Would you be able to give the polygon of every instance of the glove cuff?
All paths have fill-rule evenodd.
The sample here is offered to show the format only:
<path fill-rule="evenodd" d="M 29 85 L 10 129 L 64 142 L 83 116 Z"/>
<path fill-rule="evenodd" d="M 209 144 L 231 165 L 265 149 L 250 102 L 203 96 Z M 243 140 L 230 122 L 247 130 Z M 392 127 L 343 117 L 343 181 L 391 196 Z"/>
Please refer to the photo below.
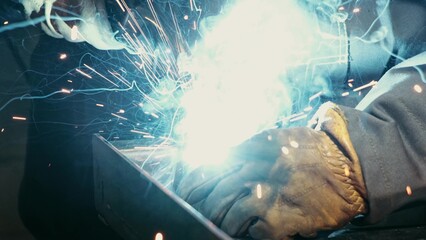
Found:
<path fill-rule="evenodd" d="M 358 156 L 351 141 L 347 127 L 347 121 L 342 110 L 335 104 L 331 102 L 327 102 L 320 107 L 310 122 L 310 127 L 318 131 L 321 131 L 325 133 L 337 147 L 336 151 L 343 155 L 336 158 L 330 159 L 328 162 L 334 173 L 339 175 L 346 185 L 348 183 L 348 190 L 353 189 L 358 194 L 351 194 L 350 199 L 353 202 L 354 206 L 359 208 L 358 213 L 366 213 L 367 192 Z M 337 167 L 340 170 L 333 169 Z"/>

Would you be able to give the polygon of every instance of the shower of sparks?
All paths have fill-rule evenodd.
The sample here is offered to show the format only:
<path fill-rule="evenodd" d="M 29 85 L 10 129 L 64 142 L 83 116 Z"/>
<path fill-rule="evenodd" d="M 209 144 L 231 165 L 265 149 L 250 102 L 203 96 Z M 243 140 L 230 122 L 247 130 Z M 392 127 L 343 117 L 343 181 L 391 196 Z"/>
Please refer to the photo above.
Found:
<path fill-rule="evenodd" d="M 140 144 L 168 144 L 175 143 L 181 147 L 183 160 L 194 166 L 205 164 L 218 164 L 225 160 L 229 148 L 263 129 L 275 127 L 277 123 L 292 123 L 306 119 L 322 96 L 327 96 L 329 87 L 322 77 L 321 67 L 339 65 L 345 65 L 348 58 L 346 28 L 344 21 L 345 11 L 356 13 L 361 9 L 348 10 L 343 6 L 336 6 L 329 19 L 335 19 L 330 32 L 325 33 L 318 26 L 317 19 L 303 10 L 293 1 L 271 0 L 266 5 L 264 0 L 238 1 L 224 5 L 217 16 L 201 17 L 205 10 L 194 0 L 188 0 L 188 9 L 180 13 L 168 3 L 164 9 L 168 9 L 170 22 L 165 23 L 158 8 L 154 5 L 154 1 L 146 1 L 146 13 L 131 8 L 125 0 L 116 0 L 119 10 L 128 15 L 124 22 L 116 22 L 121 32 L 115 36 L 128 46 L 121 57 L 121 65 L 94 64 L 84 58 L 68 73 L 65 85 L 57 88 L 55 92 L 34 96 L 25 95 L 14 100 L 44 99 L 60 95 L 61 99 L 79 94 L 94 96 L 99 93 L 119 93 L 133 100 L 130 104 L 114 105 L 114 97 L 103 102 L 95 98 L 90 104 L 97 111 L 105 111 L 109 122 L 128 127 L 125 131 L 105 128 L 96 132 L 111 134 L 111 138 L 120 139 L 112 133 L 132 134 L 142 139 Z M 58 52 L 59 62 L 66 63 L 72 60 L 71 53 Z M 71 27 L 71 41 L 82 38 L 77 25 Z M 188 33 L 196 33 L 199 38 L 194 44 L 186 40 Z M 352 90 L 356 92 L 375 85 L 375 81 Z M 299 100 L 307 103 L 295 110 L 292 106 Z M 158 147 L 142 147 L 143 151 L 155 152 Z M 94 89 L 91 84 L 99 80 L 103 87 Z M 153 44 L 152 35 L 159 37 L 159 44 Z M 282 147 L 283 154 L 288 154 L 289 148 Z M 298 142 L 291 142 L 291 147 L 298 148 Z M 13 120 L 26 120 L 26 118 L 14 116 Z M 299 72 L 290 72 L 295 68 L 304 68 Z M 80 87 L 79 82 L 86 84 L 88 88 Z M 352 88 L 353 79 L 347 81 Z M 262 191 L 259 184 L 256 192 Z M 349 96 L 348 91 L 341 96 Z M 146 30 L 154 28 L 152 32 Z"/>

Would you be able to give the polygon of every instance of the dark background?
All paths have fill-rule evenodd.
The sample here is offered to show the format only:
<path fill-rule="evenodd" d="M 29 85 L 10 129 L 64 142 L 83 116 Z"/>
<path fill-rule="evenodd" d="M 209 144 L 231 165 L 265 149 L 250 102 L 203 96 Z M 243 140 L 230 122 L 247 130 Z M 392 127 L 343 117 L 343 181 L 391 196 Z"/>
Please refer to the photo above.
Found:
<path fill-rule="evenodd" d="M 19 188 L 23 178 L 26 155 L 26 151 L 28 122 L 18 122 L 12 121 L 12 115 L 17 115 L 28 116 L 31 105 L 30 101 L 24 101 L 11 104 L 7 108 L 0 112 L 0 129 L 5 129 L 0 135 L 0 235 L 0 239 L 16 239 L 29 240 L 34 239 L 23 224 L 19 216 L 18 205 Z M 40 32 L 34 28 L 14 31 L 9 33 L 14 35 L 19 40 L 25 40 L 25 48 L 19 47 L 19 52 L 11 48 L 11 42 L 6 34 L 0 34 L 0 102 L 2 103 L 11 96 L 6 94 L 7 90 L 11 88 L 16 88 L 24 92 L 30 89 L 24 76 L 22 76 L 24 69 L 20 68 L 23 64 L 28 65 L 30 56 L 38 40 Z M 0 25 L 4 25 L 1 20 Z"/>

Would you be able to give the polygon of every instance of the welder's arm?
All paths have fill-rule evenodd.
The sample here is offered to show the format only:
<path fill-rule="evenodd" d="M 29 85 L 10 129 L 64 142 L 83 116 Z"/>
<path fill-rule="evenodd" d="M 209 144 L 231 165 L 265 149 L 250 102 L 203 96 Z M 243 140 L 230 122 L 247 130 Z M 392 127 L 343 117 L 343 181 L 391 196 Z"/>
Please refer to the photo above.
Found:
<path fill-rule="evenodd" d="M 45 20 L 41 25 L 44 32 L 53 37 L 58 38 L 62 38 L 72 42 L 87 42 L 97 48 L 102 50 L 119 49 L 124 48 L 124 45 L 115 39 L 108 18 L 105 7 L 105 0 L 18 0 L 24 6 L 25 12 L 28 18 L 45 18 Z"/>
<path fill-rule="evenodd" d="M 359 161 L 350 140 L 345 119 L 341 111 L 336 105 L 330 103 L 323 106 L 316 116 L 317 121 L 312 128 L 273 129 L 260 133 L 233 149 L 228 161 L 235 167 L 219 169 L 200 168 L 185 176 L 178 186 L 177 193 L 184 199 L 231 236 L 238 238 L 285 240 L 298 234 L 307 237 L 315 236 L 318 231 L 338 228 L 346 224 L 357 215 L 366 213 L 366 192 Z"/>
<path fill-rule="evenodd" d="M 426 85 L 421 79 L 426 73 L 426 52 L 397 66 L 388 72 L 355 109 L 342 107 L 348 122 L 348 128 L 352 142 L 359 157 L 368 193 L 368 200 L 369 212 L 366 218 L 367 222 L 376 222 L 392 212 L 405 205 L 418 201 L 426 201 Z"/>

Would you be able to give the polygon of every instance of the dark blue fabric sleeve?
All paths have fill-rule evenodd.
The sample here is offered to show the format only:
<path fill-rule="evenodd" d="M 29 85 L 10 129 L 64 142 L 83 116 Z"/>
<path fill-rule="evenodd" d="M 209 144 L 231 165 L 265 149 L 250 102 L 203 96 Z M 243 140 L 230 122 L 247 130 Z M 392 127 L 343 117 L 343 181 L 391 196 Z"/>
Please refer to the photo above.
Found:
<path fill-rule="evenodd" d="M 370 223 L 378 222 L 390 213 L 411 203 L 422 201 L 426 201 L 426 87 L 424 76 L 426 72 L 426 53 L 423 53 L 398 65 L 386 73 L 378 83 L 355 109 L 341 106 L 347 119 L 350 136 L 361 163 L 364 179 L 367 187 L 369 212 L 364 220 Z"/>

